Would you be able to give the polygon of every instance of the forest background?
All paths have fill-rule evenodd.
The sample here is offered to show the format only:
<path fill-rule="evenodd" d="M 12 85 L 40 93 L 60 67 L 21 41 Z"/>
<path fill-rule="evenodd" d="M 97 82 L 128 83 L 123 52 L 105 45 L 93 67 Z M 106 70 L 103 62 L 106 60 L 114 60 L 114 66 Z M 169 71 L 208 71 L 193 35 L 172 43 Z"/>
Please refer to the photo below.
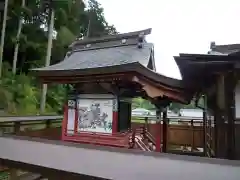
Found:
<path fill-rule="evenodd" d="M 53 0 L 50 4 L 48 0 L 8 0 L 8 4 L 6 18 L 6 22 L 4 19 L 4 3 L 0 7 L 1 15 L 0 19 L 1 29 L 1 35 L 4 35 L 4 46 L 1 46 L 0 65 L 1 70 L 0 77 L 0 104 L 1 114 L 22 115 L 51 114 L 62 114 L 63 105 L 67 95 L 67 87 L 64 85 L 48 85 L 46 96 L 46 101 L 43 99 L 42 86 L 36 78 L 30 74 L 30 69 L 38 67 L 42 67 L 49 63 L 54 64 L 63 60 L 69 45 L 76 39 L 84 36 L 93 37 L 109 34 L 117 34 L 116 28 L 108 23 L 104 16 L 104 10 L 100 4 L 95 0 L 83 1 L 85 0 Z M 133 108 L 137 108 L 154 109 L 154 106 L 146 100 L 139 98 L 133 99 Z M 193 102 L 187 106 L 175 103 L 172 103 L 169 108 L 177 112 L 181 108 L 195 108 Z M 46 56 L 50 55 L 47 48 L 50 44 L 51 54 L 50 59 Z M 42 106 L 44 109 L 39 108 Z"/>

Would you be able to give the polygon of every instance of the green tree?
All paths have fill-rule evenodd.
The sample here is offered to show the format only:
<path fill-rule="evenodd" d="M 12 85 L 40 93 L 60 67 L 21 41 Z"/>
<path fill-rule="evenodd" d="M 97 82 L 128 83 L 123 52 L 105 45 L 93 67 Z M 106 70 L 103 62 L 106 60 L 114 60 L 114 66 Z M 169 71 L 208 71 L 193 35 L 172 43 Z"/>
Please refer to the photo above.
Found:
<path fill-rule="evenodd" d="M 19 41 L 21 34 L 22 30 L 23 18 L 22 14 L 19 14 L 18 26 L 18 30 L 17 31 L 15 45 L 13 59 L 13 65 L 12 70 L 13 74 L 16 74 L 16 69 L 18 57 L 19 47 Z M 25 0 L 22 0 L 21 8 L 24 9 L 25 7 Z"/>
<path fill-rule="evenodd" d="M 48 25 L 48 37 L 47 50 L 45 60 L 45 65 L 46 67 L 50 65 L 52 49 L 53 34 L 54 30 L 54 23 L 55 15 L 55 11 L 51 5 L 51 3 L 48 10 L 49 11 L 49 15 L 48 22 L 47 27 Z M 42 93 L 40 103 L 40 112 L 44 114 L 46 102 L 47 88 L 47 84 L 43 84 Z"/>
<path fill-rule="evenodd" d="M 22 1 L 9 0 L 7 23 L 5 37 L 5 42 L 3 58 L 2 78 L 0 82 L 0 107 L 9 113 L 14 114 L 34 114 L 39 113 L 40 100 L 41 94 L 41 85 L 35 78 L 31 76 L 30 69 L 34 67 L 44 67 L 47 50 L 48 34 L 48 17 L 50 17 L 49 4 L 47 0 L 26 0 L 26 4 L 23 8 Z M 91 20 L 91 36 L 96 36 L 106 34 L 116 33 L 116 29 L 112 26 L 109 26 L 104 17 L 103 10 L 97 1 L 93 2 L 95 5 L 90 5 L 88 10 L 82 0 L 54 0 L 52 6 L 55 12 L 54 25 L 54 36 L 52 48 L 51 63 L 55 63 L 64 59 L 69 44 L 78 37 L 82 35 L 86 36 L 90 18 Z M 66 98 L 66 94 L 67 88 L 63 85 L 49 85 L 46 100 L 46 109 L 45 113 L 54 113 L 62 111 L 62 105 Z M 12 75 L 13 59 L 14 50 L 17 44 L 18 43 L 18 50 L 16 64 L 16 75 Z M 20 35 L 17 37 L 19 21 L 22 17 L 23 21 Z M 3 24 L 3 19 L 1 19 L 1 24 Z"/>
<path fill-rule="evenodd" d="M 140 98 L 134 98 L 132 101 L 132 106 L 133 110 L 135 108 L 142 108 L 150 110 L 151 109 L 155 109 L 155 106 L 149 101 L 139 97 Z"/>
<path fill-rule="evenodd" d="M 87 12 L 88 14 L 88 23 L 90 23 L 89 26 L 89 34 L 88 32 L 89 37 L 97 37 L 102 35 L 111 34 L 116 34 L 117 32 L 114 26 L 113 25 L 109 25 L 106 20 L 104 16 L 104 11 L 100 4 L 95 0 L 88 0 L 89 8 Z"/>

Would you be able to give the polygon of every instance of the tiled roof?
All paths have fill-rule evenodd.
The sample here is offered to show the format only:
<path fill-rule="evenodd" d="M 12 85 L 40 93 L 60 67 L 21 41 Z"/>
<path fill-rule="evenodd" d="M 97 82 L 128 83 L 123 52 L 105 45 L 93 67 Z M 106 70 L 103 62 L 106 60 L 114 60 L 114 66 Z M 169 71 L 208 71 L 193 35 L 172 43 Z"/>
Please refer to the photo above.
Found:
<path fill-rule="evenodd" d="M 153 48 L 153 44 L 149 43 L 145 43 L 143 47 L 141 49 L 136 46 L 138 45 L 133 45 L 114 47 L 107 48 L 78 51 L 73 52 L 70 56 L 65 58 L 64 61 L 54 65 L 46 67 L 36 69 L 34 70 L 41 71 L 47 71 L 52 70 L 56 71 L 61 70 L 76 70 L 98 68 L 104 67 L 115 66 L 126 64 L 134 63 L 138 62 L 144 66 L 147 67 L 148 64 L 150 59 L 152 50 Z"/>
<path fill-rule="evenodd" d="M 103 69 L 104 67 L 108 68 L 130 64 L 137 63 L 145 67 L 149 67 L 155 71 L 155 64 L 153 53 L 153 44 L 147 43 L 144 36 L 151 33 L 151 29 L 146 29 L 146 30 L 114 35 L 109 35 L 104 37 L 96 38 L 88 38 L 80 40 L 77 40 L 70 45 L 69 48 L 70 49 L 63 61 L 62 61 L 57 64 L 46 67 L 34 69 L 32 70 L 42 75 L 45 71 L 49 75 L 51 71 L 56 71 L 60 72 L 64 71 L 65 74 L 70 74 L 65 71 L 74 71 L 75 73 L 82 74 L 81 72 L 85 72 L 95 70 L 99 68 Z M 52 73 L 53 77 L 55 75 Z"/>
<path fill-rule="evenodd" d="M 211 45 L 210 49 L 211 48 L 212 49 L 208 52 L 211 54 L 213 54 L 217 52 L 218 53 L 229 55 L 233 53 L 239 52 L 240 50 L 240 44 L 233 44 L 221 45 L 217 45 L 213 42 Z"/>
<path fill-rule="evenodd" d="M 202 54 L 180 54 L 179 56 L 175 56 L 174 58 L 182 76 L 183 81 L 186 82 L 183 84 L 190 84 L 187 86 L 193 86 L 191 87 L 198 86 L 204 86 L 200 84 L 202 83 L 206 83 L 207 80 L 211 82 L 211 78 L 214 79 L 214 75 L 216 72 L 220 72 L 229 70 L 233 68 L 235 64 L 240 60 L 237 56 L 222 54 L 223 55 Z"/>
<path fill-rule="evenodd" d="M 157 83 L 168 86 L 178 88 L 184 88 L 181 80 L 173 79 L 162 75 L 156 72 L 155 66 L 154 55 L 154 48 L 152 43 L 147 43 L 144 36 L 150 33 L 150 29 L 146 30 L 115 35 L 91 39 L 78 40 L 74 42 L 70 45 L 70 50 L 65 59 L 57 64 L 46 67 L 34 69 L 32 70 L 39 76 L 46 79 L 50 77 L 50 79 L 56 79 L 60 77 L 69 77 L 99 75 L 130 72 L 135 72 L 144 76 L 152 80 Z"/>

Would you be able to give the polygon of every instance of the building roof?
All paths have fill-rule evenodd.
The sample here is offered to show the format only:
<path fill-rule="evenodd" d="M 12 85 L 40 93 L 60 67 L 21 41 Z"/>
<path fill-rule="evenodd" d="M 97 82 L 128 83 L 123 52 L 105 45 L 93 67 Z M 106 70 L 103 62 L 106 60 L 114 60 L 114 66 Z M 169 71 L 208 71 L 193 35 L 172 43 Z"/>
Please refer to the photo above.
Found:
<path fill-rule="evenodd" d="M 209 54 L 222 54 L 231 55 L 229 54 L 240 52 L 240 44 L 234 44 L 220 45 L 216 45 L 215 42 L 212 42 L 210 46 L 211 51 L 210 49 Z"/>
<path fill-rule="evenodd" d="M 138 62 L 139 63 L 146 67 L 151 64 L 150 61 L 152 60 L 151 55 L 152 57 L 153 44 L 145 42 L 145 35 L 151 33 L 151 28 L 146 30 L 116 35 L 107 36 L 98 38 L 88 38 L 74 41 L 69 47 L 69 51 L 63 61 L 57 64 L 46 67 L 36 69 L 32 69 L 40 76 L 57 76 L 55 75 L 64 76 L 72 76 L 78 74 L 84 75 L 87 71 L 91 72 L 97 69 L 119 66 Z M 138 48 L 139 42 L 139 36 L 142 35 L 142 47 Z M 60 72 L 53 74 L 53 71 Z"/>
<path fill-rule="evenodd" d="M 34 69 L 33 70 L 45 83 L 54 82 L 60 83 L 65 82 L 70 83 L 74 83 L 90 81 L 94 81 L 98 79 L 103 79 L 103 77 L 111 76 L 114 80 L 114 77 L 126 77 L 125 79 L 133 85 L 136 83 L 148 89 L 148 92 L 156 92 L 162 97 L 163 95 L 169 99 L 177 100 L 185 102 L 190 100 L 190 96 L 182 81 L 164 76 L 156 72 L 154 56 L 154 47 L 152 43 L 148 43 L 145 39 L 145 35 L 150 33 L 152 29 L 147 29 L 145 30 L 96 38 L 77 40 L 69 46 L 69 50 L 64 60 L 56 64 L 46 67 Z M 132 89 L 129 86 L 125 89 Z M 156 88 L 154 89 L 149 90 L 149 88 Z M 151 94 L 155 97 L 155 95 Z"/>
<path fill-rule="evenodd" d="M 181 54 L 178 56 L 174 57 L 175 60 L 178 66 L 182 76 L 183 81 L 186 86 L 199 87 L 211 82 L 215 73 L 216 73 L 228 70 L 234 68 L 239 61 L 239 57 L 232 54 L 230 55 L 222 55 L 200 54 Z"/>
<path fill-rule="evenodd" d="M 109 35 L 104 37 L 96 38 L 88 38 L 80 40 L 77 40 L 69 46 L 69 51 L 66 56 L 64 60 L 57 64 L 42 68 L 34 69 L 36 71 L 42 76 L 44 72 L 53 71 L 59 71 L 57 72 L 77 70 L 80 72 L 82 70 L 88 70 L 105 67 L 125 65 L 126 64 L 136 63 L 137 62 L 146 67 L 150 64 L 153 49 L 153 44 L 145 42 L 145 35 L 151 33 L 151 28 L 146 30 L 116 35 Z M 142 40 L 140 43 L 140 35 Z M 141 46 L 138 45 L 141 43 Z M 51 76 L 49 73 L 48 76 Z"/>
<path fill-rule="evenodd" d="M 55 77 L 63 77 L 85 76 L 89 75 L 110 74 L 114 73 L 135 72 L 140 74 L 158 83 L 169 86 L 173 87 L 184 88 L 180 80 L 170 78 L 162 75 L 156 72 L 155 66 L 154 51 L 154 47 L 152 43 L 146 42 L 145 35 L 151 34 L 151 29 L 146 29 L 146 30 L 114 35 L 110 35 L 98 38 L 88 38 L 81 40 L 77 40 L 70 45 L 70 50 L 67 54 L 64 60 L 56 64 L 46 67 L 41 68 L 33 69 L 37 76 L 44 78 L 51 77 L 52 80 Z"/>
<path fill-rule="evenodd" d="M 143 48 L 142 49 L 138 49 L 136 44 L 134 45 L 123 46 L 97 49 L 85 50 L 79 50 L 71 52 L 71 55 L 65 58 L 64 60 L 57 64 L 50 66 L 37 69 L 34 69 L 40 72 L 55 71 L 68 71 L 70 75 L 72 71 L 68 70 L 79 70 L 79 72 L 82 70 L 89 70 L 97 68 L 110 67 L 123 65 L 127 64 L 138 63 L 146 67 L 148 66 L 152 52 L 153 44 L 149 43 L 145 43 Z"/>

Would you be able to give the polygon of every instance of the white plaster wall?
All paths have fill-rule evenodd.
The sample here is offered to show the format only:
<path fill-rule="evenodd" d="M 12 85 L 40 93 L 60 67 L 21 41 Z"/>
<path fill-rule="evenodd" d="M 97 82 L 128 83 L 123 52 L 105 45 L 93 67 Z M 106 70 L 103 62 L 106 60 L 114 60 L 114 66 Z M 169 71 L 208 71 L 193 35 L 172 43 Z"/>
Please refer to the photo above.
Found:
<path fill-rule="evenodd" d="M 240 118 L 240 80 L 237 84 L 235 91 L 235 106 L 236 118 Z"/>

